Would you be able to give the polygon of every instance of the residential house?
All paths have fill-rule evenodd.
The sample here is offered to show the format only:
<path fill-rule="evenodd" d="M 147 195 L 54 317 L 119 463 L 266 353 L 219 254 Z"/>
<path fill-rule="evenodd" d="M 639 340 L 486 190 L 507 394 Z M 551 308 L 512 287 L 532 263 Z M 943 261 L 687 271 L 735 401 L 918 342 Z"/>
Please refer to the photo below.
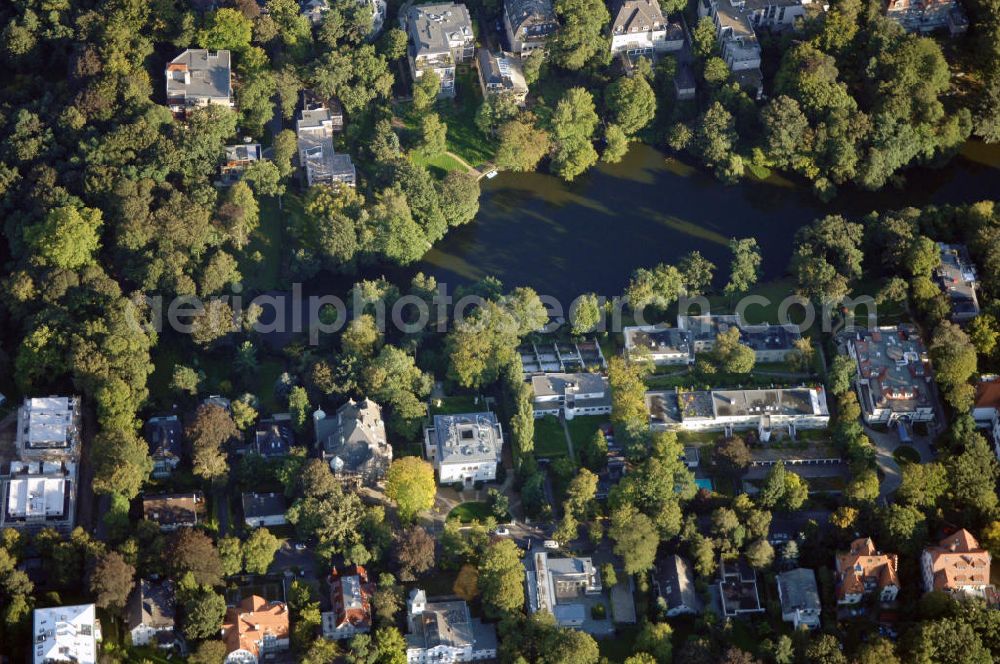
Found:
<path fill-rule="evenodd" d="M 941 591 L 960 597 L 979 597 L 995 605 L 997 598 L 996 588 L 990 583 L 991 553 L 982 547 L 968 530 L 962 529 L 941 540 L 938 545 L 925 548 L 921 557 L 921 568 L 925 592 Z"/>
<path fill-rule="evenodd" d="M 274 654 L 289 650 L 289 612 L 286 605 L 278 601 L 270 602 L 259 596 L 253 595 L 244 599 L 238 604 L 227 609 L 221 631 L 222 640 L 227 650 L 226 664 L 253 664 Z"/>
<path fill-rule="evenodd" d="M 17 457 L 24 461 L 78 461 L 80 453 L 81 419 L 81 405 L 79 397 L 45 397 L 41 398 L 25 398 L 17 413 L 17 426 L 15 441 Z"/>
<path fill-rule="evenodd" d="M 667 617 L 689 614 L 699 614 L 703 609 L 702 602 L 697 593 L 693 571 L 691 565 L 683 558 L 677 555 L 671 555 L 658 557 L 651 573 L 652 586 L 657 598 L 657 603 L 662 609 Z"/>
<path fill-rule="evenodd" d="M 286 514 L 288 507 L 287 500 L 283 494 L 274 492 L 264 493 L 247 492 L 242 494 L 242 502 L 244 514 L 244 522 L 249 528 L 281 526 L 287 523 Z"/>
<path fill-rule="evenodd" d="M 636 360 L 651 361 L 657 366 L 690 364 L 694 362 L 694 350 L 689 339 L 690 334 L 684 330 L 656 325 L 646 325 L 644 326 L 628 326 L 623 329 L 626 353 L 630 359 Z"/>
<path fill-rule="evenodd" d="M 700 451 L 698 447 L 692 446 L 685 446 L 680 457 L 683 462 L 688 469 L 693 471 L 700 465 Z"/>
<path fill-rule="evenodd" d="M 383 480 L 393 457 L 392 447 L 387 441 L 385 426 L 379 405 L 368 398 L 358 402 L 351 399 L 337 410 L 331 418 L 323 410 L 317 410 L 313 416 L 315 437 L 322 458 L 329 463 L 334 474 L 346 481 L 375 486 Z"/>
<path fill-rule="evenodd" d="M 568 373 L 586 371 L 602 371 L 608 367 L 599 344 L 592 338 L 576 342 L 553 342 L 543 343 L 531 342 L 521 345 L 518 350 L 522 363 L 523 375 L 527 379 L 537 373 L 561 372 Z"/>
<path fill-rule="evenodd" d="M 386 16 L 387 4 L 386 0 L 358 0 L 359 6 L 368 6 L 372 12 L 373 22 L 372 29 L 369 35 L 369 39 L 379 33 L 383 27 Z M 308 0 L 302 4 L 301 13 L 309 19 L 313 25 L 317 26 L 321 24 L 326 13 L 330 7 L 329 0 Z"/>
<path fill-rule="evenodd" d="M 520 60 L 515 57 L 509 57 L 505 54 L 495 54 L 484 48 L 480 48 L 477 53 L 477 70 L 482 93 L 486 97 L 492 95 L 507 95 L 519 105 L 523 106 L 527 97 L 528 87 L 525 81 Z"/>
<path fill-rule="evenodd" d="M 300 166 L 304 168 L 307 185 L 340 183 L 352 187 L 356 186 L 356 170 L 349 155 L 335 153 L 333 142 L 333 135 L 335 131 L 335 117 L 328 107 L 320 104 L 302 109 L 296 126 Z"/>
<path fill-rule="evenodd" d="M 0 529 L 11 528 L 32 532 L 46 528 L 53 528 L 62 532 L 71 532 L 75 520 L 77 477 L 77 465 L 70 461 L 16 461 L 10 461 L 8 474 L 0 480 L 0 498 L 4 510 L 0 514 Z"/>
<path fill-rule="evenodd" d="M 864 419 L 867 424 L 892 424 L 900 420 L 912 422 L 930 422 L 936 418 L 930 365 L 927 352 L 916 328 L 908 323 L 894 327 L 882 327 L 854 331 L 846 335 L 846 344 L 848 352 L 857 365 L 855 384 Z"/>
<path fill-rule="evenodd" d="M 983 429 L 987 429 L 993 442 L 995 454 L 1000 458 L 1000 378 L 993 376 L 976 384 L 975 399 L 972 414 L 977 427 Z"/>
<path fill-rule="evenodd" d="M 965 323 L 979 315 L 980 311 L 977 295 L 977 276 L 976 269 L 969 256 L 967 248 L 963 245 L 953 245 L 938 243 L 940 253 L 941 263 L 934 271 L 934 275 L 950 304 L 952 322 Z"/>
<path fill-rule="evenodd" d="M 421 78 L 426 71 L 434 71 L 441 80 L 440 97 L 453 97 L 455 93 L 455 65 L 470 62 L 474 57 L 475 41 L 470 14 L 465 5 L 447 2 L 409 7 L 406 20 L 410 41 L 408 55 L 411 72 L 414 80 Z"/>
<path fill-rule="evenodd" d="M 865 596 L 876 594 L 881 602 L 889 602 L 895 599 L 899 590 L 899 582 L 897 574 L 898 558 L 896 554 L 885 554 L 878 551 L 871 538 L 861 538 L 853 541 L 848 552 L 837 554 L 836 559 L 836 594 L 838 604 L 858 604 Z"/>
<path fill-rule="evenodd" d="M 696 97 L 697 85 L 696 78 L 689 62 L 678 62 L 677 69 L 674 78 L 674 84 L 677 101 L 687 101 L 692 100 Z"/>
<path fill-rule="evenodd" d="M 182 527 L 193 527 L 204 521 L 206 509 L 204 497 L 201 491 L 190 493 L 153 495 L 143 496 L 142 502 L 144 518 L 159 524 L 161 531 L 167 532 L 176 530 Z"/>
<path fill-rule="evenodd" d="M 678 22 L 670 22 L 664 16 L 657 0 L 618 0 L 613 11 L 613 19 L 611 25 L 611 51 L 613 55 L 623 53 L 629 56 L 649 56 L 670 51 L 679 51 L 684 45 L 684 30 Z"/>
<path fill-rule="evenodd" d="M 183 446 L 183 428 L 179 419 L 176 415 L 151 417 L 144 426 L 144 436 L 149 448 L 150 457 L 153 462 L 152 477 L 157 478 L 169 477 L 180 462 Z"/>
<path fill-rule="evenodd" d="M 777 574 L 777 585 L 783 620 L 792 624 L 796 630 L 802 628 L 815 629 L 820 625 L 820 619 L 821 607 L 815 574 L 811 569 L 798 568 Z"/>
<path fill-rule="evenodd" d="M 211 105 L 234 107 L 232 89 L 230 52 L 226 49 L 215 52 L 204 49 L 187 49 L 168 63 L 165 72 L 167 105 L 174 114 L 181 115 L 188 113 L 196 108 Z"/>
<path fill-rule="evenodd" d="M 776 31 L 794 27 L 799 20 L 804 18 L 806 14 L 806 5 L 810 4 L 813 0 L 745 0 L 745 5 L 751 20 L 755 28 L 764 28 Z"/>
<path fill-rule="evenodd" d="M 225 186 L 229 186 L 239 181 L 248 166 L 262 159 L 262 151 L 260 143 L 244 143 L 242 144 L 228 145 L 224 147 L 224 159 L 220 167 L 221 183 Z"/>
<path fill-rule="evenodd" d="M 511 51 L 520 57 L 524 57 L 536 50 L 545 48 L 547 40 L 558 30 L 558 23 L 551 0 L 504 0 L 503 14 L 504 28 Z"/>
<path fill-rule="evenodd" d="M 324 638 L 331 640 L 339 640 L 351 638 L 356 635 L 370 632 L 372 623 L 372 612 L 371 599 L 377 587 L 369 581 L 367 571 L 359 564 L 341 572 L 335 568 L 330 575 L 330 596 L 332 611 L 322 613 L 322 631 Z"/>
<path fill-rule="evenodd" d="M 628 466 L 625 457 L 620 454 L 609 451 L 607 462 L 604 468 L 597 473 L 598 481 L 595 497 L 599 500 L 607 500 L 611 490 L 623 479 L 627 472 Z"/>
<path fill-rule="evenodd" d="M 739 330 L 739 343 L 754 350 L 755 362 L 784 362 L 799 353 L 795 345 L 802 337 L 796 325 L 765 324 L 757 325 L 746 324 L 739 315 L 705 315 L 695 316 L 679 315 L 676 328 L 688 333 L 688 341 L 694 354 L 710 351 L 714 349 L 718 335 L 734 327 Z"/>
<path fill-rule="evenodd" d="M 101 640 L 101 629 L 100 622 L 96 617 L 96 608 L 94 604 L 77 605 L 35 609 L 33 617 L 32 659 L 35 664 L 48 664 L 56 662 L 72 662 L 76 664 L 97 664 L 97 645 Z"/>
<path fill-rule="evenodd" d="M 471 486 L 476 482 L 495 481 L 503 443 L 501 424 L 492 412 L 481 412 L 455 415 L 434 415 L 432 426 L 425 429 L 425 455 L 438 472 L 439 484 L 460 483 L 464 486 Z"/>
<path fill-rule="evenodd" d="M 825 428 L 829 423 L 830 415 L 824 388 L 820 386 L 804 386 L 795 388 L 783 388 L 734 390 L 652 391 L 646 393 L 646 404 L 653 430 L 697 430 L 729 432 L 756 428 L 761 441 L 767 442 L 774 431 L 785 427 L 792 437 L 797 430 Z"/>
<path fill-rule="evenodd" d="M 737 617 L 750 614 L 762 613 L 764 609 L 761 604 L 757 584 L 757 574 L 742 556 L 733 562 L 720 557 L 719 570 L 719 581 L 716 587 L 720 598 L 720 606 L 723 616 L 727 618 Z"/>
<path fill-rule="evenodd" d="M 161 648 L 172 648 L 178 639 L 175 633 L 175 597 L 173 584 L 170 580 L 155 581 L 140 579 L 130 596 L 126 608 L 126 619 L 133 646 L 143 646 L 154 645 Z"/>
<path fill-rule="evenodd" d="M 537 550 L 529 553 L 525 561 L 529 612 L 534 613 L 543 610 L 553 615 L 561 627 L 581 628 L 588 617 L 589 604 L 581 600 L 587 596 L 602 594 L 602 584 L 600 575 L 590 557 L 551 558 L 546 550 Z"/>
<path fill-rule="evenodd" d="M 734 79 L 743 87 L 750 90 L 759 99 L 763 92 L 763 78 L 761 70 L 761 48 L 754 29 L 753 12 L 747 8 L 744 0 L 698 0 L 698 17 L 710 16 L 715 25 L 722 58 L 729 68 Z"/>
<path fill-rule="evenodd" d="M 497 657 L 497 640 L 495 628 L 471 617 L 467 603 L 461 600 L 443 601 L 428 601 L 425 591 L 415 588 L 410 594 L 407 603 L 408 634 L 406 635 L 407 657 L 408 664 L 431 664 L 439 662 L 466 662 L 493 659 Z"/>
<path fill-rule="evenodd" d="M 287 413 L 276 414 L 269 418 L 258 421 L 255 428 L 254 446 L 256 453 L 265 458 L 279 458 L 287 456 L 295 440 L 291 414 Z"/>
<path fill-rule="evenodd" d="M 968 28 L 968 19 L 962 6 L 957 0 L 888 0 L 886 7 L 886 17 L 901 25 L 907 32 L 918 32 L 925 33 L 947 29 L 953 36 L 964 33 Z"/>
<path fill-rule="evenodd" d="M 531 380 L 534 414 L 535 418 L 540 418 L 546 415 L 552 415 L 570 420 L 577 415 L 594 415 L 611 414 L 610 386 L 606 377 L 595 373 L 547 373 L 533 376 Z"/>

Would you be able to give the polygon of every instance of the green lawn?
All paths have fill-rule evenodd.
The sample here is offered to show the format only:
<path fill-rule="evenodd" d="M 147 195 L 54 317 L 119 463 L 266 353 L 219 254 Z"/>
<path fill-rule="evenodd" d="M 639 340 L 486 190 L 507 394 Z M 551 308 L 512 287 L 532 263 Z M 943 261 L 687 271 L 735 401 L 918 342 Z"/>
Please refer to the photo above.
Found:
<path fill-rule="evenodd" d="M 418 152 L 415 151 L 410 153 L 410 158 L 415 164 L 424 166 L 434 174 L 437 178 L 442 178 L 452 171 L 459 171 L 464 172 L 468 169 L 461 163 L 449 154 L 443 154 L 428 158 Z"/>
<path fill-rule="evenodd" d="M 452 509 L 447 518 L 450 519 L 458 519 L 463 523 L 470 523 L 475 520 L 481 522 L 492 515 L 492 513 L 487 503 L 479 501 L 470 501 L 460 504 Z"/>
<path fill-rule="evenodd" d="M 477 167 L 493 159 L 495 155 L 495 147 L 489 138 L 481 132 L 475 124 L 475 116 L 483 100 L 475 69 L 467 64 L 456 68 L 456 97 L 452 99 L 442 99 L 437 102 L 436 109 L 447 126 L 447 142 L 449 150 L 460 156 L 473 166 Z"/>
<path fill-rule="evenodd" d="M 431 415 L 441 415 L 475 413 L 482 412 L 486 409 L 483 398 L 479 397 L 476 403 L 477 397 L 470 395 L 458 395 L 431 399 L 430 410 Z"/>
<path fill-rule="evenodd" d="M 731 297 L 723 295 L 708 296 L 713 314 L 732 313 L 742 297 L 751 296 L 762 296 L 768 300 L 766 304 L 754 304 L 746 307 L 744 313 L 744 322 L 751 324 L 778 323 L 778 310 L 783 300 L 794 292 L 795 284 L 791 279 L 782 279 L 761 283 L 744 296 Z M 788 315 L 792 322 L 800 322 L 800 317 L 795 315 L 802 312 L 798 306 L 789 308 Z"/>
<path fill-rule="evenodd" d="M 595 416 L 577 416 L 572 419 L 567 421 L 567 426 L 576 451 L 579 452 L 582 446 L 590 442 L 594 437 L 595 432 L 599 429 L 600 425 L 609 422 L 609 416 L 597 415 Z"/>
<path fill-rule="evenodd" d="M 568 452 L 565 435 L 562 425 L 556 416 L 546 415 L 545 417 L 535 420 L 534 433 L 534 452 L 537 457 L 553 457 L 566 456 Z"/>
<path fill-rule="evenodd" d="M 289 192 L 283 196 L 280 209 L 277 197 L 260 198 L 260 225 L 251 235 L 250 242 L 240 259 L 239 265 L 243 280 L 245 290 L 264 291 L 282 289 L 285 285 L 282 268 L 287 254 L 288 228 L 293 219 L 303 214 L 302 201 L 298 194 Z"/>
<path fill-rule="evenodd" d="M 624 627 L 617 627 L 615 638 L 604 638 L 597 641 L 599 649 L 600 655 L 606 658 L 610 662 L 620 664 L 633 654 L 635 650 L 634 644 L 639 631 L 639 626 L 626 626 Z"/>
<path fill-rule="evenodd" d="M 920 455 L 916 450 L 911 447 L 905 446 L 900 446 L 893 451 L 893 456 L 900 464 L 911 463 L 920 463 L 921 459 Z"/>

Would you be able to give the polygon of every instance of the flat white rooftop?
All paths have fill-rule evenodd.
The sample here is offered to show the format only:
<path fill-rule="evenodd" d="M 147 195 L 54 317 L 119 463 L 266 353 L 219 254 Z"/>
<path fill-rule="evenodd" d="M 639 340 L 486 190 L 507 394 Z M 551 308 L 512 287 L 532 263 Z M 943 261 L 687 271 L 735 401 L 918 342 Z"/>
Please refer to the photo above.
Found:
<path fill-rule="evenodd" d="M 78 664 L 95 664 L 97 660 L 97 643 L 100 632 L 96 617 L 94 604 L 36 609 L 34 613 L 33 632 L 33 660 L 35 664 L 41 664 L 47 662 L 74 662 Z"/>

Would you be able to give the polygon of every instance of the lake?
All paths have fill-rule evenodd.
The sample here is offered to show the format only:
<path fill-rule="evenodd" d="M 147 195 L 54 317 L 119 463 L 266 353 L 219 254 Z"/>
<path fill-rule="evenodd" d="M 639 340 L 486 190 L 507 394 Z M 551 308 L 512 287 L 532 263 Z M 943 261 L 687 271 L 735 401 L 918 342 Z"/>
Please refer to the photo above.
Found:
<path fill-rule="evenodd" d="M 718 265 L 720 282 L 727 277 L 729 237 L 756 237 L 763 250 L 765 278 L 779 278 L 787 268 L 795 230 L 817 218 L 836 212 L 855 219 L 866 213 L 934 203 L 968 203 L 1000 196 L 1000 145 L 987 146 L 970 140 L 961 154 L 941 169 L 914 168 L 907 172 L 905 188 L 868 192 L 845 187 L 834 201 L 825 205 L 802 182 L 774 174 L 766 180 L 751 179 L 727 187 L 707 173 L 643 144 L 635 144 L 621 164 L 598 166 L 570 184 L 543 173 L 505 174 L 483 181 L 480 213 L 470 224 L 453 230 L 415 265 L 402 270 L 390 270 L 387 275 L 401 285 L 417 270 L 431 274 L 450 288 L 491 275 L 500 279 L 507 288 L 524 285 L 566 301 L 589 290 L 608 296 L 622 292 L 634 268 L 675 261 L 689 251 L 698 250 Z"/>

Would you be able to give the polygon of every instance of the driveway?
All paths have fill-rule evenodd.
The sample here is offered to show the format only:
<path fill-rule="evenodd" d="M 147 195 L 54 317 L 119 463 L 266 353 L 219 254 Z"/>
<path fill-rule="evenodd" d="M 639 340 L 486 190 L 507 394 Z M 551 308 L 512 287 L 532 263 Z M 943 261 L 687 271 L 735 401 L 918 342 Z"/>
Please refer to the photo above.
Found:
<path fill-rule="evenodd" d="M 885 502 L 889 502 L 889 498 L 899 487 L 901 483 L 901 469 L 899 464 L 893 456 L 893 452 L 902 445 L 895 429 L 883 432 L 865 426 L 864 431 L 876 447 L 876 463 L 883 477 L 880 486 L 880 496 Z M 909 446 L 920 455 L 921 463 L 926 463 L 932 461 L 934 457 L 929 436 L 919 436 L 914 433 Z"/>

